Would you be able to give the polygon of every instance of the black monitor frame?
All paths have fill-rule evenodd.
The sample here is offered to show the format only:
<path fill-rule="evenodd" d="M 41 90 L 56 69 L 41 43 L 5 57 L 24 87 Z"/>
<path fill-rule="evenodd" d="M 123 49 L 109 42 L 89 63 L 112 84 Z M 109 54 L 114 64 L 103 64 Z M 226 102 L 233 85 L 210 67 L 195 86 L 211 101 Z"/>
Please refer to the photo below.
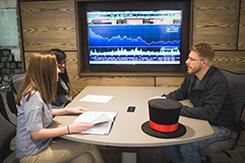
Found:
<path fill-rule="evenodd" d="M 79 72 L 81 76 L 88 74 L 92 74 L 119 73 L 140 73 L 144 72 L 149 73 L 155 72 L 158 73 L 170 72 L 177 73 L 183 73 L 186 67 L 185 62 L 188 56 L 190 43 L 191 13 L 191 0 L 178 0 L 174 1 L 170 0 L 146 0 L 140 1 L 134 0 L 130 1 L 126 0 L 96 1 L 91 1 L 81 0 L 76 2 L 76 18 L 77 28 L 78 54 Z M 167 64 L 161 65 L 151 65 L 153 64 L 145 65 L 103 65 L 101 64 L 97 65 L 93 64 L 89 64 L 88 57 L 88 34 L 86 12 L 89 11 L 113 11 L 123 10 L 127 11 L 132 10 L 175 10 L 182 10 L 182 24 L 181 43 L 181 47 L 180 49 L 181 53 L 181 57 L 180 64 L 176 65 Z"/>

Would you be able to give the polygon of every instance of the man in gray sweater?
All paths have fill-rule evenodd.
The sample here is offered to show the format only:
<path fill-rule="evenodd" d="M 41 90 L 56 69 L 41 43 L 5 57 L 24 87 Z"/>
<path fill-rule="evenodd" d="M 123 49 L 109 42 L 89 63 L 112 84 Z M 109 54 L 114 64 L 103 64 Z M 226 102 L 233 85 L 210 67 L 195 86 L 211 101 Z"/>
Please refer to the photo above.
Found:
<path fill-rule="evenodd" d="M 182 106 L 180 115 L 189 117 L 206 120 L 210 123 L 214 131 L 214 134 L 212 138 L 196 142 L 190 143 L 171 146 L 166 147 L 166 150 L 170 157 L 172 162 L 181 163 L 181 162 L 192 163 L 201 163 L 200 150 L 204 148 L 209 144 L 216 141 L 228 139 L 230 136 L 232 128 L 234 130 L 235 118 L 234 112 L 232 109 L 233 103 L 230 95 L 230 91 L 226 80 L 224 76 L 220 70 L 212 65 L 215 53 L 214 52 L 210 45 L 203 43 L 193 46 L 186 62 L 187 68 L 187 74 L 183 82 L 179 88 L 175 91 L 171 92 L 167 95 L 162 95 L 162 98 L 168 98 L 172 99 L 179 100 L 189 99 L 192 103 L 194 107 Z"/>

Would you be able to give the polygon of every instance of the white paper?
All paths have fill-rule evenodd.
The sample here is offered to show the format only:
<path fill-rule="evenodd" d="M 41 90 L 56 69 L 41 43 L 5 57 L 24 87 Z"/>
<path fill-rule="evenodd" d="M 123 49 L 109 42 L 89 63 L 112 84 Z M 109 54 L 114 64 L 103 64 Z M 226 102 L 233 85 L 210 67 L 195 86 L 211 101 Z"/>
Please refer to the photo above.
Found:
<path fill-rule="evenodd" d="M 96 95 L 86 95 L 86 96 L 80 99 L 80 101 L 90 102 L 105 103 L 109 102 L 113 97 L 114 96 L 110 96 Z"/>
<path fill-rule="evenodd" d="M 91 111 L 87 111 L 80 115 L 75 119 L 74 123 L 81 122 L 83 122 L 92 123 L 94 126 L 90 128 L 83 132 L 83 134 L 95 134 L 100 135 L 109 134 L 111 127 L 115 118 L 117 114 L 117 112 L 101 112 Z"/>

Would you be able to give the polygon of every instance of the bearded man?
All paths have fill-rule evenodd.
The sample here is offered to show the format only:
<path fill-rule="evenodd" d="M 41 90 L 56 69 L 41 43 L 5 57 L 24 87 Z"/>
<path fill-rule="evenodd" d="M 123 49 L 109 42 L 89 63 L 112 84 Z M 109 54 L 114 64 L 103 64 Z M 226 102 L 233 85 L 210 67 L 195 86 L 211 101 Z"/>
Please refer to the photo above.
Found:
<path fill-rule="evenodd" d="M 234 112 L 232 109 L 233 103 L 230 94 L 230 92 L 227 81 L 223 74 L 217 67 L 213 66 L 213 60 L 215 55 L 214 51 L 209 44 L 204 43 L 200 43 L 192 47 L 187 60 L 186 59 L 187 70 L 187 74 L 184 80 L 179 88 L 175 91 L 171 92 L 167 95 L 163 94 L 161 98 L 168 98 L 172 99 L 179 100 L 189 99 L 194 107 L 182 106 L 180 115 L 200 119 L 208 121 L 214 130 L 214 134 L 211 138 L 204 140 L 191 143 L 169 146 L 166 147 L 166 150 L 170 157 L 172 162 L 176 163 L 180 163 L 184 162 L 189 163 L 201 163 L 200 151 L 208 145 L 213 142 L 227 139 L 231 136 L 231 131 L 234 127 L 235 121 L 235 117 Z"/>

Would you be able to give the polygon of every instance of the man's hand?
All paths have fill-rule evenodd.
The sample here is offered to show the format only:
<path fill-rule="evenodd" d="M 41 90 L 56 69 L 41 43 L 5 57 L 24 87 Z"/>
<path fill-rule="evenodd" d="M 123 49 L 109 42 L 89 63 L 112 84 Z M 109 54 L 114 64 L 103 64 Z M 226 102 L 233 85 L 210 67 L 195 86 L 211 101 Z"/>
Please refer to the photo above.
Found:
<path fill-rule="evenodd" d="M 150 98 L 149 99 L 149 100 L 158 99 L 166 99 L 166 97 L 164 96 L 155 96 Z"/>

